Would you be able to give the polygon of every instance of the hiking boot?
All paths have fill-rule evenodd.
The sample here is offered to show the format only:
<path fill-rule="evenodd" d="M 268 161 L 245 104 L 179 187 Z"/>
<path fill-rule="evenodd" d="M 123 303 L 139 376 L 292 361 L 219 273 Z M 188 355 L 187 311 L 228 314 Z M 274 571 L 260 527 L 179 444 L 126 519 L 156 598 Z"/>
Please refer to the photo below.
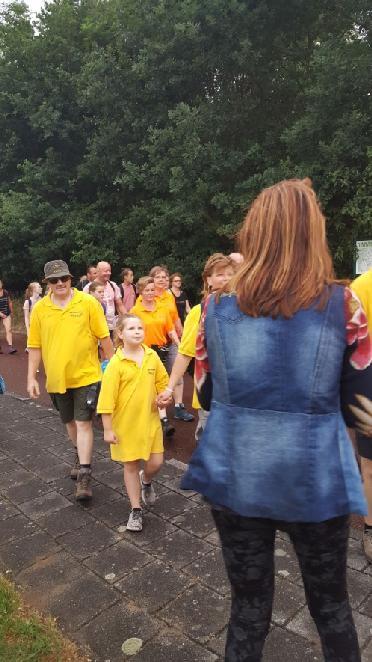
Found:
<path fill-rule="evenodd" d="M 365 556 L 370 563 L 372 563 L 372 529 L 367 529 L 363 531 L 362 541 L 362 545 Z"/>
<path fill-rule="evenodd" d="M 138 508 L 134 509 L 132 509 L 131 513 L 130 513 L 126 527 L 127 530 L 132 531 L 138 532 L 142 531 L 142 509 Z"/>
<path fill-rule="evenodd" d="M 156 494 L 152 483 L 144 483 L 143 476 L 144 478 L 144 472 L 142 469 L 139 473 L 141 486 L 141 496 L 142 500 L 145 505 L 153 505 L 156 500 Z"/>
<path fill-rule="evenodd" d="M 184 404 L 181 403 L 175 406 L 174 417 L 174 419 L 179 420 L 186 422 L 190 422 L 194 420 L 194 416 L 186 410 Z"/>
<path fill-rule="evenodd" d="M 80 463 L 78 453 L 77 455 L 77 451 L 75 454 L 75 458 L 73 467 L 72 467 L 70 472 L 70 476 L 72 480 L 76 480 L 77 478 L 80 467 Z"/>
<path fill-rule="evenodd" d="M 17 352 L 17 349 L 11 345 L 9 345 L 7 351 L 8 354 L 13 354 Z"/>
<path fill-rule="evenodd" d="M 173 435 L 175 431 L 175 428 L 169 422 L 168 418 L 162 418 L 161 421 L 163 432 L 164 436 L 168 437 Z"/>
<path fill-rule="evenodd" d="M 87 500 L 92 498 L 91 477 L 91 469 L 79 469 L 77 477 L 76 492 L 76 501 L 82 501 Z"/>

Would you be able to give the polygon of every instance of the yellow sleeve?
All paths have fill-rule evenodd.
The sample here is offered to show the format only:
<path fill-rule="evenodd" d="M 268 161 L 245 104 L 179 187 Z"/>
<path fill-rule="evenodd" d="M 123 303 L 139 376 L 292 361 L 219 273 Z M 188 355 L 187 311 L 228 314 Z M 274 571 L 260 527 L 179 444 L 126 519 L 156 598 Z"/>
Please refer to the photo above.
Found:
<path fill-rule="evenodd" d="M 90 297 L 91 301 L 89 302 L 90 308 L 90 324 L 91 330 L 93 334 L 97 339 L 101 339 L 109 336 L 109 331 L 107 323 L 102 306 L 94 297 Z"/>
<path fill-rule="evenodd" d="M 201 305 L 197 303 L 190 311 L 185 320 L 182 337 L 178 348 L 178 352 L 186 356 L 194 358 L 195 356 L 196 342 L 198 331 L 201 314 Z"/>
<path fill-rule="evenodd" d="M 30 327 L 28 336 L 27 341 L 27 347 L 37 349 L 41 348 L 41 333 L 40 320 L 38 314 L 38 310 L 36 306 L 31 310 L 30 321 Z"/>
<path fill-rule="evenodd" d="M 169 382 L 169 377 L 167 372 L 164 366 L 159 357 L 155 353 L 156 365 L 155 382 L 156 392 L 161 393 L 167 386 Z"/>
<path fill-rule="evenodd" d="M 359 299 L 366 314 L 368 322 L 369 331 L 372 332 L 372 272 L 370 271 L 356 278 L 353 282 L 350 287 L 355 293 Z"/>
<path fill-rule="evenodd" d="M 102 378 L 101 388 L 97 405 L 97 413 L 102 414 L 112 414 L 115 409 L 118 397 L 120 382 L 120 367 L 119 362 L 114 356 L 107 366 Z"/>

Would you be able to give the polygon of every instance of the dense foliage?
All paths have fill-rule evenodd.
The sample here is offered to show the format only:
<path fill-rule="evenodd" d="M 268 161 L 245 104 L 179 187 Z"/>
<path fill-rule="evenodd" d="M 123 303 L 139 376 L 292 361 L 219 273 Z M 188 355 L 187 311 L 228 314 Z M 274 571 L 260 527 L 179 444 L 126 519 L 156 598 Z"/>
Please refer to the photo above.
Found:
<path fill-rule="evenodd" d="M 83 272 L 86 262 L 106 257 L 116 269 L 130 263 L 138 276 L 159 260 L 185 273 L 189 287 L 198 282 L 201 265 L 209 252 L 232 249 L 234 232 L 251 200 L 262 187 L 289 176 L 312 176 L 328 219 L 328 233 L 339 276 L 352 274 L 354 240 L 372 238 L 372 206 L 371 13 L 368 0 L 145 0 L 53 0 L 33 22 L 23 2 L 12 2 L 3 9 L 0 26 L 0 269 L 9 287 L 19 288 L 30 279 L 40 276 L 44 261 L 61 256 L 69 261 L 76 275 Z"/>

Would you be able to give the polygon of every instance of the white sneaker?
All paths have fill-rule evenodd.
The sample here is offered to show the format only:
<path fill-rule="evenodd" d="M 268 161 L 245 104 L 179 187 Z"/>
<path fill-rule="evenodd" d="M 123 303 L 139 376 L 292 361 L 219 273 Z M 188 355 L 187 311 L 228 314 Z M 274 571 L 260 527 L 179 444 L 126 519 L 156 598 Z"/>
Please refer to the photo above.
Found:
<path fill-rule="evenodd" d="M 132 509 L 131 513 L 130 513 L 126 527 L 127 530 L 132 531 L 138 532 L 142 531 L 143 524 L 142 523 L 142 510 L 140 509 Z"/>
<path fill-rule="evenodd" d="M 146 485 L 143 480 L 144 474 L 144 469 L 139 472 L 141 487 L 141 496 L 142 500 L 145 505 L 153 505 L 156 500 L 156 494 L 152 483 Z"/>

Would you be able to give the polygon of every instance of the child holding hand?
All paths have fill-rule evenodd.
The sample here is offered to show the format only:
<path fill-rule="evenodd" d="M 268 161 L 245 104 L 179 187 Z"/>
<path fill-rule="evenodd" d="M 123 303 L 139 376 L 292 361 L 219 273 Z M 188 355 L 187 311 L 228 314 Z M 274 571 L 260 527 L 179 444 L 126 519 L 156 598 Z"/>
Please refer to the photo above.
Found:
<path fill-rule="evenodd" d="M 115 330 L 117 351 L 104 372 L 97 408 L 97 413 L 101 414 L 104 431 L 104 439 L 110 446 L 112 460 L 124 463 L 124 482 L 132 508 L 126 528 L 131 531 L 142 531 L 142 518 L 141 497 L 145 505 L 152 505 L 156 498 L 152 480 L 163 464 L 163 434 L 157 407 L 157 394 L 167 389 L 168 375 L 156 352 L 144 345 L 144 327 L 140 318 L 133 314 L 126 314 L 119 317 Z M 144 469 L 140 470 L 140 461 L 144 460 Z"/>

